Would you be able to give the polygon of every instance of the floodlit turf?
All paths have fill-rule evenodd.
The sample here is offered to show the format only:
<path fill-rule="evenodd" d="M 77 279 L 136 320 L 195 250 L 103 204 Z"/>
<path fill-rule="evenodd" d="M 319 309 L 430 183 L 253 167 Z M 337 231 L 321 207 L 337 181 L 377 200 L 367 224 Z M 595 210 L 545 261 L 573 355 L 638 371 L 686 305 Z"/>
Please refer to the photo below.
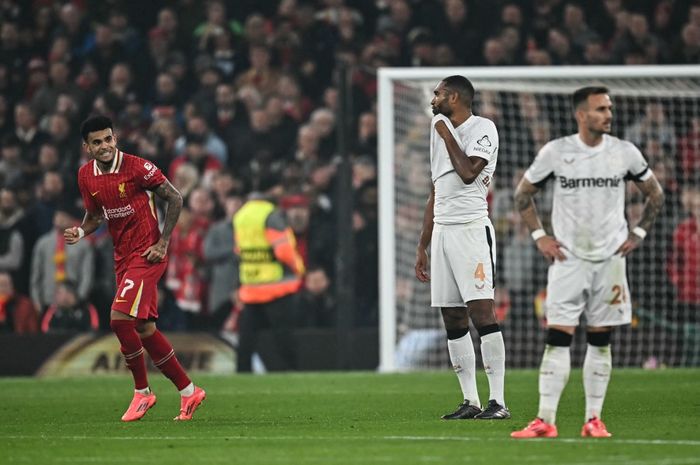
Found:
<path fill-rule="evenodd" d="M 507 375 L 507 398 L 514 419 L 505 421 L 440 421 L 439 415 L 454 408 L 460 400 L 456 378 L 450 372 L 383 375 L 371 373 L 343 373 L 252 376 L 198 377 L 197 381 L 207 390 L 208 398 L 191 422 L 173 423 L 180 401 L 174 388 L 158 374 L 150 376 L 159 402 L 140 422 L 125 424 L 118 421 L 131 397 L 130 379 L 124 377 L 59 380 L 0 379 L 3 406 L 0 424 L 0 464 L 184 464 L 458 464 L 614 464 L 683 465 L 700 463 L 700 370 L 674 370 L 648 371 L 615 369 L 603 416 L 613 439 L 584 439 L 579 436 L 584 411 L 580 371 L 574 371 L 562 400 L 558 422 L 560 438 L 528 441 L 509 439 L 509 433 L 524 426 L 537 412 L 537 373 L 533 371 L 509 371 Z M 480 378 L 481 401 L 486 401 L 487 387 L 483 373 Z"/>

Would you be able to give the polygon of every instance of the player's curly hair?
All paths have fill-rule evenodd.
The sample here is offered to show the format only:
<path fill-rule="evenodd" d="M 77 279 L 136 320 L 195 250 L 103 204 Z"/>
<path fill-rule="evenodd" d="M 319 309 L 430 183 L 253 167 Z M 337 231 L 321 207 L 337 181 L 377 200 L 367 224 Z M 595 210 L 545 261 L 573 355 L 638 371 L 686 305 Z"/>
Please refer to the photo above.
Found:
<path fill-rule="evenodd" d="M 113 129 L 113 123 L 111 119 L 105 116 L 101 115 L 96 115 L 87 118 L 81 125 L 80 131 L 83 141 L 87 142 L 87 138 L 89 133 L 99 131 L 106 129 Z"/>

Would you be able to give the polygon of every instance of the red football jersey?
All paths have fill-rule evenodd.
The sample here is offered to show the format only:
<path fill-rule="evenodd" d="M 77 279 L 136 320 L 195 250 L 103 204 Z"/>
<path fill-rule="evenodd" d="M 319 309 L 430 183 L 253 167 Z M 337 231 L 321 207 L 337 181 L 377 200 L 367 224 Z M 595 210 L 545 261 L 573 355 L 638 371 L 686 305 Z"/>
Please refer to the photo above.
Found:
<path fill-rule="evenodd" d="M 78 179 L 79 189 L 86 209 L 94 214 L 100 213 L 106 218 L 114 245 L 114 256 L 117 266 L 131 255 L 140 254 L 160 239 L 161 234 L 159 228 L 153 193 L 148 189 L 154 189 L 166 180 L 160 169 L 145 159 L 124 153 L 117 149 L 112 165 L 108 172 L 102 172 L 93 159 L 79 168 Z"/>

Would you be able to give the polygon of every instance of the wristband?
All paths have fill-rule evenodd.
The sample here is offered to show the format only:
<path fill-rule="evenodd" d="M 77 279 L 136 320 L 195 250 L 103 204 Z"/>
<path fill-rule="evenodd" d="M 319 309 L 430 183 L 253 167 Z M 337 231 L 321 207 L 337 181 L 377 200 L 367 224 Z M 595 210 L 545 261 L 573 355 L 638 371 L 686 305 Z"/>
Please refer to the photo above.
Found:
<path fill-rule="evenodd" d="M 78 232 L 78 238 L 80 239 L 84 237 L 85 235 L 85 231 L 80 227 L 77 228 Z"/>
<path fill-rule="evenodd" d="M 642 228 L 638 226 L 637 226 L 633 228 L 631 232 L 643 240 L 646 236 L 647 235 L 647 231 Z"/>
<path fill-rule="evenodd" d="M 535 242 L 541 238 L 547 235 L 547 234 L 544 229 L 540 228 L 533 231 L 532 230 L 531 236 L 532 238 Z"/>

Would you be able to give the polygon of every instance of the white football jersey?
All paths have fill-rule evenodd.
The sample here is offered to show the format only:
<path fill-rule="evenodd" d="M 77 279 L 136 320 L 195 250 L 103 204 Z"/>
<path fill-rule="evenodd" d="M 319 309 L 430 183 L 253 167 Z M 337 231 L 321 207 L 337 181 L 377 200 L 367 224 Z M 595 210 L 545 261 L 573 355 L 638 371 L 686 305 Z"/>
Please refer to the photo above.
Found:
<path fill-rule="evenodd" d="M 488 216 L 487 196 L 489 183 L 495 171 L 499 144 L 498 133 L 495 124 L 489 119 L 473 115 L 455 129 L 447 117 L 438 114 L 431 122 L 430 149 L 432 179 L 435 188 L 434 211 L 434 224 L 465 224 Z M 456 172 L 452 164 L 444 141 L 434 128 L 438 120 L 444 120 L 466 156 L 476 156 L 486 159 L 488 163 L 472 184 L 465 184 Z"/>
<path fill-rule="evenodd" d="M 561 244 L 579 258 L 592 261 L 601 261 L 611 257 L 628 236 L 628 227 L 625 216 L 625 180 L 645 181 L 652 175 L 647 163 L 640 151 L 632 143 L 605 134 L 601 143 L 594 147 L 587 146 L 577 134 L 552 140 L 542 148 L 524 176 L 532 184 L 541 185 L 551 178 L 555 183 L 553 199 L 552 222 L 554 235 Z"/>

